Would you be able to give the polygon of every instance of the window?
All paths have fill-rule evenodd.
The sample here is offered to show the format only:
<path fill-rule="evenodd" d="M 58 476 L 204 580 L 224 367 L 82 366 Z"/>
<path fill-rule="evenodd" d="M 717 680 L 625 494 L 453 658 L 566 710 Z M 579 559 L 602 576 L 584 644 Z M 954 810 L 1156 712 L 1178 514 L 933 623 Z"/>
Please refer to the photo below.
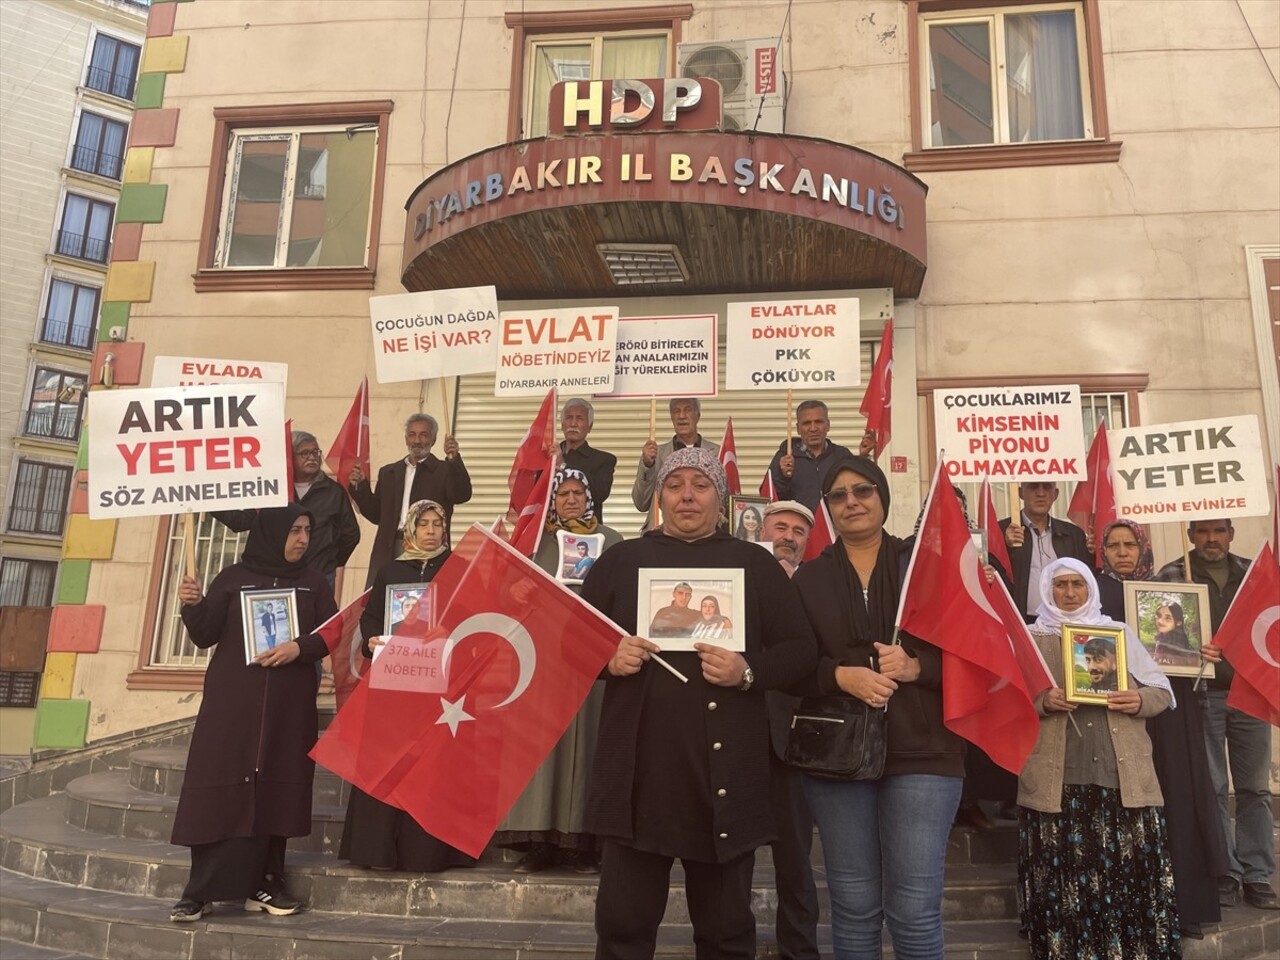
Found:
<path fill-rule="evenodd" d="M 81 413 L 87 379 L 84 373 L 75 373 L 37 366 L 34 373 L 23 433 L 27 436 L 77 442 L 80 433 Z"/>
<path fill-rule="evenodd" d="M 632 33 L 582 35 L 562 38 L 530 40 L 527 57 L 528 73 L 526 80 L 525 137 L 541 137 L 547 133 L 551 90 L 556 83 L 567 80 L 612 79 L 637 79 L 667 76 L 671 47 L 670 32 Z"/>
<path fill-rule="evenodd" d="M 69 192 L 65 198 L 61 227 L 58 232 L 55 252 L 60 255 L 105 264 L 108 258 L 114 210 L 113 203 Z"/>
<path fill-rule="evenodd" d="M 25 533 L 58 536 L 63 532 L 73 473 L 73 466 L 24 459 L 20 459 L 15 474 L 7 530 L 12 533 Z"/>
<path fill-rule="evenodd" d="M 51 606 L 58 563 L 54 561 L 46 561 L 7 557 L 0 561 L 0 606 Z"/>
<path fill-rule="evenodd" d="M 82 110 L 70 161 L 71 168 L 115 180 L 121 179 L 123 160 L 128 129 L 127 123 Z"/>
<path fill-rule="evenodd" d="M 50 283 L 40 336 L 42 342 L 85 350 L 92 349 L 100 295 L 97 288 L 54 277 Z"/>
<path fill-rule="evenodd" d="M 373 288 L 390 101 L 365 103 L 217 109 L 214 153 L 201 249 L 202 269 L 196 279 L 196 289 L 312 289 Z"/>
<path fill-rule="evenodd" d="M 1012 0 L 983 4 L 961 0 L 911 0 L 913 69 L 912 86 L 916 117 L 913 132 L 914 152 L 907 154 L 903 163 L 911 170 L 952 169 L 1049 163 L 1110 161 L 1118 157 L 1120 144 L 1107 142 L 1107 125 L 1103 98 L 1096 0 L 1050 3 Z"/>
<path fill-rule="evenodd" d="M 622 9 L 591 10 L 589 19 L 580 12 L 508 13 L 504 22 L 513 29 L 512 97 L 508 121 L 508 138 L 519 139 L 545 136 L 547 130 L 551 88 L 559 81 L 578 79 L 639 79 L 671 76 L 676 45 L 679 41 L 683 21 L 692 17 L 692 4 L 672 4 L 663 6 L 635 6 Z"/>
<path fill-rule="evenodd" d="M 101 34 L 96 35 L 88 69 L 85 84 L 89 88 L 123 100 L 132 101 L 140 56 L 140 46 Z"/>

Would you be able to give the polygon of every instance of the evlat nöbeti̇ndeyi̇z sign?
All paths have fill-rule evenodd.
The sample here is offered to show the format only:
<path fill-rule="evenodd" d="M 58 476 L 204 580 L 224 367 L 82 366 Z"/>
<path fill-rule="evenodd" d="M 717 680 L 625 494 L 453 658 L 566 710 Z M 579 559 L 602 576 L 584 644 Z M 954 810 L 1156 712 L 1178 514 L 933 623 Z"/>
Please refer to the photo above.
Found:
<path fill-rule="evenodd" d="M 1108 442 L 1118 517 L 1143 522 L 1266 516 L 1271 508 L 1257 416 L 1243 416 L 1152 425 L 1108 431 Z"/>
<path fill-rule="evenodd" d="M 617 306 L 590 306 L 506 311 L 500 315 L 500 330 L 494 396 L 544 395 L 551 387 L 568 392 L 586 394 L 611 391 L 614 383 L 619 311 Z"/>
<path fill-rule="evenodd" d="M 279 383 L 242 383 L 234 384 L 96 391 L 88 397 L 88 486 L 90 519 L 108 519 L 201 511 L 284 506 L 288 501 L 283 389 Z"/>

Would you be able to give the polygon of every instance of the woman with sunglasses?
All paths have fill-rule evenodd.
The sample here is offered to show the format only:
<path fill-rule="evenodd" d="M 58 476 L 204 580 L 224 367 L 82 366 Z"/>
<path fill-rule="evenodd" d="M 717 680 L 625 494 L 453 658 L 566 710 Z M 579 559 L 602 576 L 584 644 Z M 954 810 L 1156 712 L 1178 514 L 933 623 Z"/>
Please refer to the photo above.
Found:
<path fill-rule="evenodd" d="M 894 621 L 903 579 L 903 542 L 883 530 L 891 495 L 885 475 L 873 461 L 861 456 L 842 459 L 829 473 L 822 492 L 839 539 L 818 557 L 802 565 L 793 578 L 819 642 L 819 665 L 809 693 L 857 698 L 873 709 L 887 708 L 887 749 L 883 775 L 876 781 L 837 782 L 805 776 L 805 791 L 822 839 L 831 902 L 833 954 L 839 960 L 881 957 L 882 926 L 887 923 L 896 957 L 934 960 L 943 955 L 942 902 L 944 859 L 949 832 L 960 798 L 964 774 L 964 742 L 945 728 L 942 718 L 941 653 L 930 644 L 902 633 L 894 644 Z"/>

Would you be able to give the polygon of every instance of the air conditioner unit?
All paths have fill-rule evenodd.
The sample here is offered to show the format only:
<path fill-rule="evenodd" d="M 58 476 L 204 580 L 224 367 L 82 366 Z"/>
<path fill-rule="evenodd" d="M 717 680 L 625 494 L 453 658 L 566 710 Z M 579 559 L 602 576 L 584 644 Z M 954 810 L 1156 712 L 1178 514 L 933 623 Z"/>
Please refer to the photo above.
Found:
<path fill-rule="evenodd" d="M 715 41 L 695 43 L 682 43 L 677 46 L 678 73 L 682 77 L 706 77 L 717 80 L 722 88 L 724 129 L 780 133 L 784 131 L 786 92 L 781 67 L 781 48 L 778 38 Z"/>

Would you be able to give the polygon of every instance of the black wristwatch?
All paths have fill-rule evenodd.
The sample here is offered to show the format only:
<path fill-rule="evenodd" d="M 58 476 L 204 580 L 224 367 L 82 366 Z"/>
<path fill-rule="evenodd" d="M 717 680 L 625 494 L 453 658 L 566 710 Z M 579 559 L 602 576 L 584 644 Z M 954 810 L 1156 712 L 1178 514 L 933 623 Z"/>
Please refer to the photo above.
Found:
<path fill-rule="evenodd" d="M 743 692 L 749 691 L 755 681 L 755 677 L 752 668 L 748 665 L 743 674 L 742 680 L 737 689 Z"/>

